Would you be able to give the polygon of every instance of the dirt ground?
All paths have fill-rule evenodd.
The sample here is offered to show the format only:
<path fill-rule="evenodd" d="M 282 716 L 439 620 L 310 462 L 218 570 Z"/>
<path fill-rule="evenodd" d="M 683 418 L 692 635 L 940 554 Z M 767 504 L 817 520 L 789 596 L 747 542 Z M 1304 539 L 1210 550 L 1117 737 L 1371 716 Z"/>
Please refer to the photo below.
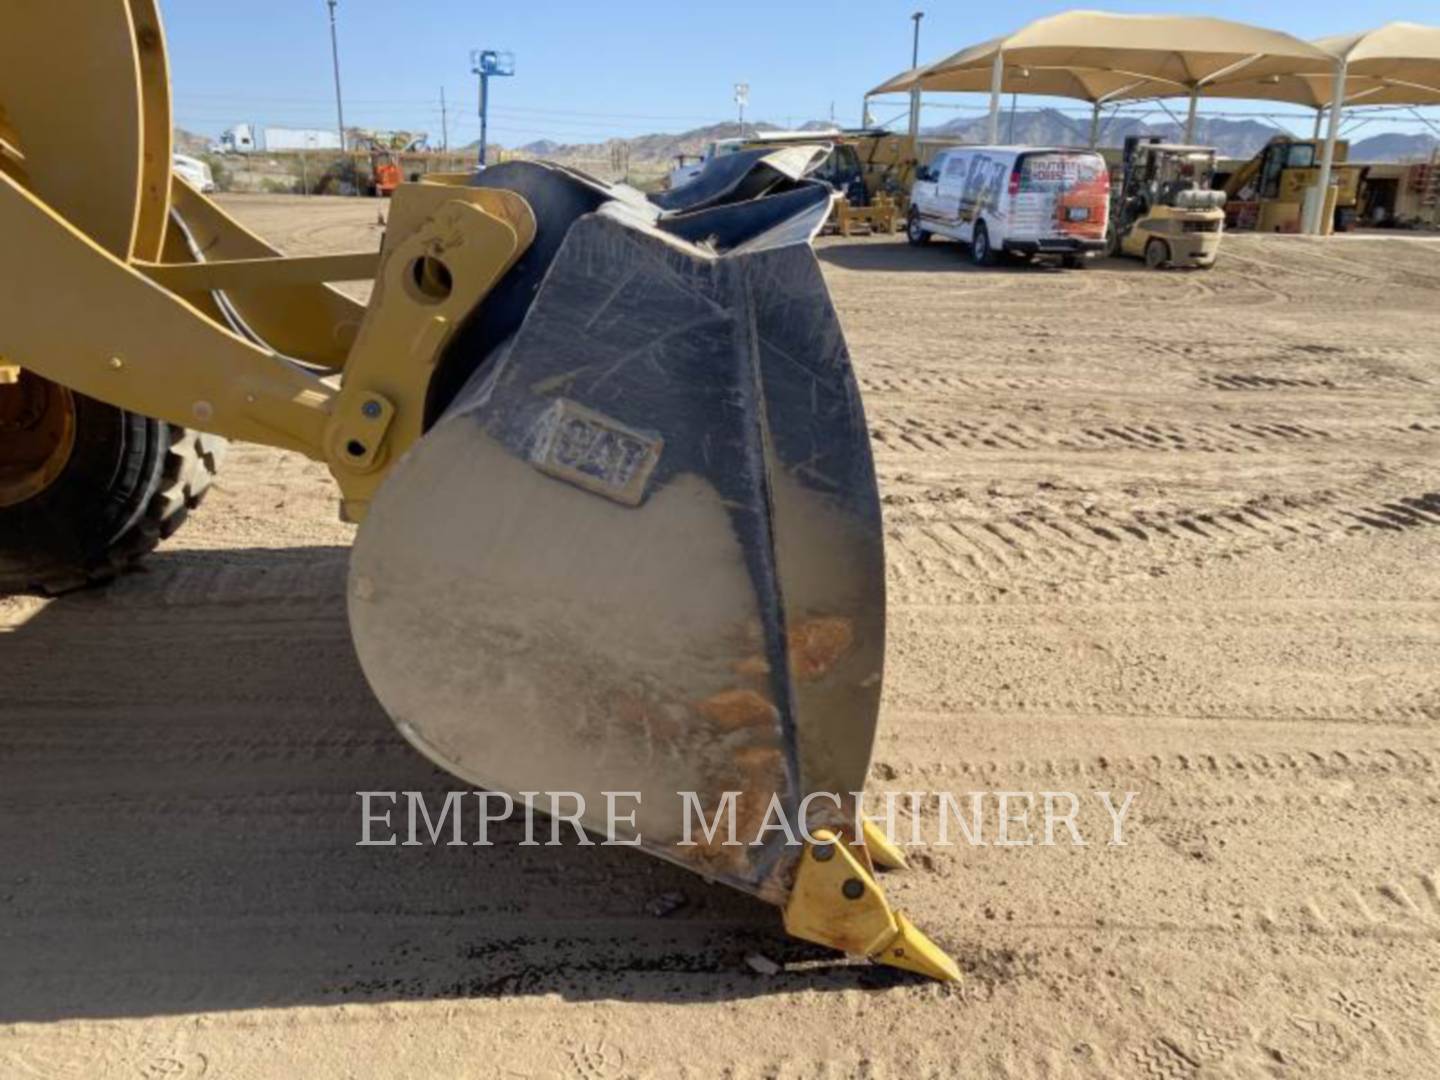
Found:
<path fill-rule="evenodd" d="M 271 450 L 236 446 L 206 507 L 142 572 L 101 593 L 0 605 L 0 791 L 0 1077 L 328 1077 L 1135 1078 L 1147 1080 L 1440 1076 L 1440 244 L 1409 238 L 1315 240 L 1234 236 L 1213 273 L 1154 273 L 1117 261 L 1083 271 L 975 271 L 952 244 L 917 250 L 889 238 L 823 241 L 819 248 L 865 392 L 886 511 L 892 637 L 872 787 L 882 790 L 1080 792 L 1083 846 L 917 848 L 911 871 L 886 876 L 886 891 L 965 968 L 964 986 L 944 987 L 835 957 L 784 938 L 774 910 L 630 850 L 591 848 L 357 848 L 359 790 L 446 790 L 449 781 L 408 748 L 370 696 L 351 652 L 342 597 L 347 543 L 323 468 Z M 295 253 L 374 245 L 376 203 L 251 197 L 227 200 L 249 224 Z M 1114 847 L 1094 791 L 1136 792 L 1122 847 Z M 686 906 L 659 918 L 647 906 L 674 891 Z M 787 965 L 769 976 L 750 968 L 752 953 Z M 928 803 L 919 820 L 932 840 L 939 817 Z"/>

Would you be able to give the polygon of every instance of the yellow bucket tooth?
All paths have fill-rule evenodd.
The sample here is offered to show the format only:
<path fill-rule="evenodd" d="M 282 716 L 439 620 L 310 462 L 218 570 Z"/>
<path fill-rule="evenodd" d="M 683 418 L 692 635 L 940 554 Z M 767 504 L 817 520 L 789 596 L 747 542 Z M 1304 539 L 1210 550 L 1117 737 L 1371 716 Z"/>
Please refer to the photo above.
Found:
<path fill-rule="evenodd" d="M 787 932 L 796 937 L 944 981 L 958 981 L 962 976 L 955 962 L 901 914 L 891 908 L 877 882 L 853 851 L 833 833 L 821 830 L 803 854 L 783 917 Z"/>
<path fill-rule="evenodd" d="M 883 964 L 904 969 L 942 981 L 961 981 L 962 977 L 957 963 L 922 932 L 902 912 L 896 912 L 894 917 L 899 929 L 895 937 L 879 954 L 872 954 L 872 959 Z"/>
<path fill-rule="evenodd" d="M 869 818 L 863 818 L 863 840 L 873 863 L 883 869 L 908 869 L 908 863 L 902 850 L 890 841 L 883 831 Z"/>

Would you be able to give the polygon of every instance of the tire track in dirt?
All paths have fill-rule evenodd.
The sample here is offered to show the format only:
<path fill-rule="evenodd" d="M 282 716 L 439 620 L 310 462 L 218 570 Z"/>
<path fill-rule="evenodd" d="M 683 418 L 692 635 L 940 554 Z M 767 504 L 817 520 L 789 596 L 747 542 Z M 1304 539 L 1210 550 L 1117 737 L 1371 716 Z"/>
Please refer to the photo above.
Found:
<path fill-rule="evenodd" d="M 1152 574 L 1170 567 L 1281 549 L 1298 542 L 1335 543 L 1359 536 L 1370 537 L 1440 526 L 1440 492 L 1394 495 L 1377 493 L 1362 486 L 1348 486 L 1299 497 L 1259 498 L 1189 513 L 1162 509 L 1124 511 L 1039 509 L 988 518 L 950 509 L 943 501 L 907 503 L 887 517 L 887 552 L 892 564 L 893 602 L 902 607 L 935 599 L 925 591 L 946 581 L 1023 590 L 1066 584 L 1100 586 L 1124 575 Z"/>
<path fill-rule="evenodd" d="M 1337 443 L 1384 437 L 1414 438 L 1440 434 L 1440 422 L 1413 420 L 1376 427 L 1365 423 L 1327 427 L 1291 422 L 1178 423 L 1160 420 L 1136 423 L 1075 419 L 1064 425 L 1058 416 L 1053 427 L 1026 421 L 977 423 L 957 418 L 941 420 L 910 416 L 902 419 L 882 418 L 874 422 L 871 435 L 886 463 L 904 461 L 913 454 L 932 456 L 959 450 L 1004 449 L 1008 450 L 1129 451 L 1218 454 L 1273 454 L 1277 441 L 1303 441 L 1311 444 Z"/>

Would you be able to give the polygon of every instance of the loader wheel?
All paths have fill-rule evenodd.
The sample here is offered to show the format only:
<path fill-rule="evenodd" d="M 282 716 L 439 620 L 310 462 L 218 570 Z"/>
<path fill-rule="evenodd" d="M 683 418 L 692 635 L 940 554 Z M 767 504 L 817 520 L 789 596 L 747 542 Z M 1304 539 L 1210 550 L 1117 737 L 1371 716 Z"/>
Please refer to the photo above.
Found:
<path fill-rule="evenodd" d="M 0 386 L 0 593 L 39 592 L 53 595 L 105 581 L 122 572 L 177 530 L 207 491 L 224 448 L 223 440 L 118 409 L 24 372 L 18 384 Z M 42 456 L 43 443 L 48 440 L 49 452 Z"/>
<path fill-rule="evenodd" d="M 1161 269 L 1169 263 L 1171 256 L 1168 244 L 1164 240 L 1153 238 L 1147 242 L 1144 252 L 1145 265 L 1150 269 Z"/>
<path fill-rule="evenodd" d="M 907 217 L 906 230 L 907 241 L 914 246 L 922 246 L 929 243 L 933 235 L 922 227 L 918 211 L 912 209 Z"/>
<path fill-rule="evenodd" d="M 75 444 L 76 408 L 74 397 L 70 391 L 21 369 L 16 378 L 0 387 L 0 509 L 19 504 L 47 490 L 63 472 L 73 453 Z"/>

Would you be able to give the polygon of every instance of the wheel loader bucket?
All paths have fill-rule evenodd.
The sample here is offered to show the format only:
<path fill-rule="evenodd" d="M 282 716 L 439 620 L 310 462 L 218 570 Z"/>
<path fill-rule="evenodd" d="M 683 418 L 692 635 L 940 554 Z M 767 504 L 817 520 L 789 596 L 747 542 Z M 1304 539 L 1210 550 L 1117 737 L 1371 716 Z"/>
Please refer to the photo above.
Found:
<path fill-rule="evenodd" d="M 558 167 L 517 161 L 480 172 L 468 191 L 453 182 L 401 185 L 381 251 L 286 259 L 170 179 L 170 105 L 157 0 L 58 0 L 11 5 L 0 48 L 0 233 L 17 255 L 0 261 L 0 377 L 24 369 L 61 390 L 141 418 L 305 453 L 331 466 L 347 513 L 362 515 L 347 586 L 353 635 L 365 675 L 403 733 L 432 760 L 470 784 L 507 793 L 780 905 L 791 934 L 944 979 L 958 970 L 884 900 L 872 866 L 903 862 L 859 816 L 881 690 L 885 624 L 881 518 L 864 414 L 844 341 L 810 242 L 831 212 L 833 191 L 806 177 L 824 154 L 811 146 L 739 153 L 718 161 L 693 184 L 653 199 Z M 101 132 L 105 184 L 75 172 L 67 154 L 75 133 Z M 53 93 L 54 41 L 86 93 Z M 354 279 L 376 282 L 364 310 L 327 286 Z"/>
<path fill-rule="evenodd" d="M 842 333 L 809 241 L 830 212 L 830 190 L 776 170 L 758 157 L 766 182 L 734 201 L 742 178 L 711 201 L 667 213 L 635 194 L 540 165 L 498 166 L 483 181 L 520 190 L 536 209 L 541 266 L 516 267 L 530 299 L 510 338 L 492 348 L 465 331 L 442 366 L 474 368 L 428 432 L 389 474 L 358 534 L 350 578 L 350 613 L 360 659 L 376 692 L 408 738 L 436 763 L 471 783 L 512 794 L 572 792 L 584 799 L 586 827 L 605 833 L 612 804 L 636 819 L 613 830 L 657 855 L 782 904 L 803 850 L 763 823 L 776 806 L 795 825 L 806 794 L 831 793 L 807 803 L 806 825 L 849 830 L 869 763 L 881 686 L 885 622 L 881 517 L 864 413 Z M 720 812 L 724 825 L 707 840 L 703 828 Z M 490 302 L 516 304 L 502 287 Z M 472 324 L 496 324 L 483 310 Z"/>

